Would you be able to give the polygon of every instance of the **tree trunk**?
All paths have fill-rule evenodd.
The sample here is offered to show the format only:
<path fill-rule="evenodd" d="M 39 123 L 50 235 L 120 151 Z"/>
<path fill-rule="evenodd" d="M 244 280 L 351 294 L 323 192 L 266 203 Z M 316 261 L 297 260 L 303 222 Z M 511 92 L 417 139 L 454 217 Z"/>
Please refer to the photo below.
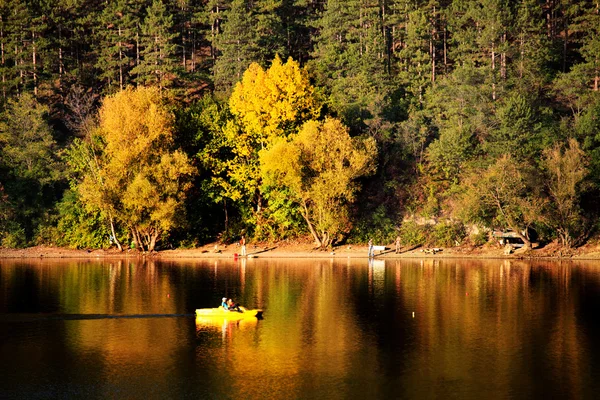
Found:
<path fill-rule="evenodd" d="M 501 78 L 505 81 L 507 76 L 506 71 L 506 52 L 505 48 L 506 44 L 506 32 L 504 32 L 502 38 L 502 42 L 503 46 L 501 56 Z"/>
<path fill-rule="evenodd" d="M 124 86 L 123 70 L 123 66 L 122 62 L 123 56 L 122 46 L 121 39 L 121 27 L 119 26 L 118 30 L 119 40 L 118 44 L 119 50 L 119 78 L 120 90 L 123 90 Z"/>
<path fill-rule="evenodd" d="M 432 66 L 431 77 L 431 82 L 435 84 L 436 74 L 436 53 L 435 46 L 436 24 L 436 9 L 434 5 L 433 10 L 433 25 L 431 34 L 430 45 L 430 53 Z"/>
<path fill-rule="evenodd" d="M 35 32 L 32 32 L 32 55 L 33 73 L 33 77 L 34 95 L 36 96 L 38 95 L 38 91 L 37 60 L 36 41 Z"/>
<path fill-rule="evenodd" d="M 117 239 L 115 230 L 114 225 L 114 221 L 111 213 L 109 213 L 109 219 L 111 230 L 112 236 L 114 241 L 118 248 L 118 250 L 122 252 L 123 250 L 121 245 L 118 239 Z"/>
<path fill-rule="evenodd" d="M 444 48 L 443 53 L 444 63 L 444 72 L 446 75 L 448 71 L 447 70 L 448 66 L 447 61 L 447 30 L 445 24 L 444 26 L 444 41 L 443 46 Z"/>
<path fill-rule="evenodd" d="M 492 98 L 495 102 L 496 98 L 496 93 L 495 74 L 495 68 L 496 70 L 495 61 L 495 46 L 494 42 L 492 42 L 491 55 L 491 59 L 492 79 Z"/>
<path fill-rule="evenodd" d="M 569 34 L 568 31 L 568 21 L 565 15 L 564 20 L 564 32 L 563 53 L 563 61 L 562 72 L 565 73 L 567 69 L 567 61 L 568 41 Z"/>
<path fill-rule="evenodd" d="M 228 234 L 228 211 L 227 206 L 226 199 L 223 200 L 224 206 L 224 215 L 225 219 L 224 224 L 225 224 L 224 229 L 225 227 L 225 233 Z"/>
<path fill-rule="evenodd" d="M 158 237 L 160 233 L 157 228 L 157 230 L 150 235 L 150 242 L 148 246 L 148 250 L 149 252 L 154 251 Z"/>
<path fill-rule="evenodd" d="M 133 234 L 136 245 L 136 249 L 137 248 L 143 252 L 144 251 L 144 245 L 140 234 L 136 227 L 132 228 L 132 234 Z"/>
<path fill-rule="evenodd" d="M 321 234 L 321 248 L 325 248 L 329 246 L 331 243 L 331 239 L 328 233 L 329 232 L 322 231 Z"/>
<path fill-rule="evenodd" d="M 315 243 L 318 247 L 322 247 L 322 243 L 311 222 L 309 216 L 307 205 L 305 200 L 302 200 L 302 208 L 300 211 L 301 214 L 307 223 L 309 230 L 311 233 L 315 241 Z"/>
<path fill-rule="evenodd" d="M 58 32 L 58 40 L 59 46 L 58 50 L 59 66 L 59 87 L 62 83 L 62 79 L 64 70 L 62 69 L 64 68 L 63 63 L 63 56 L 62 41 L 61 36 L 62 38 L 62 31 L 60 26 L 59 25 Z"/>
<path fill-rule="evenodd" d="M 513 229 L 522 240 L 524 243 L 524 248 L 527 249 L 531 249 L 531 242 L 527 236 L 522 234 L 520 230 L 518 230 L 518 227 L 511 227 L 511 229 Z"/>
<path fill-rule="evenodd" d="M 3 99 L 6 99 L 6 76 L 4 70 L 5 72 L 4 66 L 5 68 L 5 59 L 4 38 L 4 32 L 1 28 L 2 25 L 4 21 L 3 20 L 2 16 L 0 16 L 0 49 L 1 55 L 2 77 L 2 93 Z"/>

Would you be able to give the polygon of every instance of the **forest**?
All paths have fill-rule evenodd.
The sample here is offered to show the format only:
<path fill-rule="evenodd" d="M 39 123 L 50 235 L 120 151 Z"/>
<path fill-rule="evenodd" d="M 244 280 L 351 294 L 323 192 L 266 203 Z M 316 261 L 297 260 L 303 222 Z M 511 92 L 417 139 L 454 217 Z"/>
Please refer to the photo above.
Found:
<path fill-rule="evenodd" d="M 0 10 L 0 248 L 48 245 L 77 248 L 135 248 L 146 251 L 197 246 L 212 241 L 232 242 L 244 235 L 255 240 L 273 241 L 309 238 L 321 249 L 345 243 L 390 242 L 398 235 L 404 244 L 446 246 L 487 243 L 490 230 L 512 230 L 527 244 L 553 241 L 566 248 L 578 247 L 597 238 L 600 219 L 597 203 L 600 191 L 600 1 L 594 0 L 2 0 Z"/>

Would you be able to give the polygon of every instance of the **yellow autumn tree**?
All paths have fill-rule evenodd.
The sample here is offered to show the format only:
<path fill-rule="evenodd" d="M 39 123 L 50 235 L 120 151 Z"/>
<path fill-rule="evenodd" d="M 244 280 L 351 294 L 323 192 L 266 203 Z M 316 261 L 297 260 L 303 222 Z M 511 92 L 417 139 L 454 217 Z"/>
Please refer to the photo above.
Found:
<path fill-rule="evenodd" d="M 235 86 L 229 101 L 229 109 L 234 118 L 226 123 L 219 134 L 215 136 L 212 147 L 214 156 L 210 153 L 201 161 L 205 164 L 218 167 L 218 174 L 212 182 L 221 189 L 222 195 L 235 201 L 247 201 L 254 210 L 253 216 L 246 216 L 246 221 L 251 223 L 253 219 L 259 218 L 263 207 L 263 195 L 259 189 L 261 180 L 258 153 L 261 149 L 269 149 L 277 138 L 286 136 L 296 132 L 305 121 L 317 117 L 320 113 L 320 106 L 306 71 L 290 58 L 285 64 L 277 56 L 266 71 L 259 65 L 253 62 L 244 73 L 242 80 Z M 225 161 L 218 159 L 225 151 L 230 157 Z"/>
<path fill-rule="evenodd" d="M 265 71 L 261 66 L 253 62 L 244 73 L 241 81 L 236 84 L 229 100 L 230 111 L 238 117 L 246 134 L 252 136 L 263 147 L 268 147 L 269 143 L 277 137 L 296 130 L 304 121 L 315 118 L 320 114 L 320 106 L 315 96 L 314 89 L 310 83 L 305 69 L 301 68 L 297 62 L 289 58 L 285 65 L 277 55 L 269 69 Z"/>
<path fill-rule="evenodd" d="M 339 119 L 328 118 L 325 122 L 313 121 L 306 122 L 298 134 L 292 136 L 289 140 L 281 139 L 271 149 L 260 152 L 261 174 L 266 184 L 287 188 L 295 197 L 308 228 L 318 247 L 326 247 L 341 235 L 348 233 L 350 229 L 349 207 L 354 201 L 358 189 L 357 178 L 370 175 L 375 171 L 375 162 L 377 154 L 376 144 L 374 138 L 351 138 L 347 129 Z"/>
<path fill-rule="evenodd" d="M 159 238 L 178 224 L 178 217 L 182 212 L 185 192 L 195 171 L 184 152 L 173 150 L 173 115 L 169 110 L 161 93 L 157 88 L 129 88 L 105 99 L 99 113 L 99 125 L 95 133 L 102 145 L 91 163 L 78 187 L 83 202 L 92 207 L 102 210 L 129 229 L 137 245 L 143 250 L 153 251 Z"/>

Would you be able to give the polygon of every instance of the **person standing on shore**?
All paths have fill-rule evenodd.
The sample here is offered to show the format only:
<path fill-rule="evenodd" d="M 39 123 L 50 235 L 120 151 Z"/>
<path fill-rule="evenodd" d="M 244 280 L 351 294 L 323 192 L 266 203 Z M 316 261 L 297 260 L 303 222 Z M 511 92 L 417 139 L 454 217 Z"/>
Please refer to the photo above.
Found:
<path fill-rule="evenodd" d="M 395 242 L 395 253 L 398 254 L 400 253 L 401 241 L 400 236 L 397 236 Z"/>
<path fill-rule="evenodd" d="M 368 244 L 368 257 L 371 258 L 374 256 L 374 252 L 372 239 L 369 239 Z"/>
<path fill-rule="evenodd" d="M 243 234 L 240 241 L 241 249 L 241 256 L 246 256 L 246 240 L 244 235 Z"/>

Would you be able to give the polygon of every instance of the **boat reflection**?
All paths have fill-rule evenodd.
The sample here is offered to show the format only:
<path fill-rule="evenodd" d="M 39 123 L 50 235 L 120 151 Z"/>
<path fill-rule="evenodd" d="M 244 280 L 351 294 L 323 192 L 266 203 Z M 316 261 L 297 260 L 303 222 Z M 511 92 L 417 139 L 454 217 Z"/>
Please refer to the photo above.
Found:
<path fill-rule="evenodd" d="M 224 330 L 229 329 L 251 329 L 256 327 L 258 323 L 258 318 L 249 318 L 237 320 L 231 320 L 224 318 L 207 317 L 197 316 L 196 319 L 196 332 L 207 330 L 216 329 L 220 329 Z"/>

